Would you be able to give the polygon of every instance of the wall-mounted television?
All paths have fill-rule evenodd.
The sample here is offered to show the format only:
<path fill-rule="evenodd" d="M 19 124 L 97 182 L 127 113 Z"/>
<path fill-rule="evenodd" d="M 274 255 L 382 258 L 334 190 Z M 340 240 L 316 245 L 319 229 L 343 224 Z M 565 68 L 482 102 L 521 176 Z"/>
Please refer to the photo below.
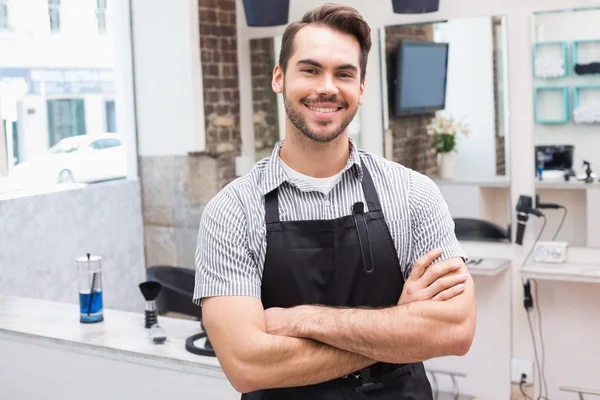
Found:
<path fill-rule="evenodd" d="M 395 56 L 395 62 L 393 86 L 393 113 L 397 116 L 404 116 L 431 113 L 445 108 L 449 44 L 426 41 L 402 40 L 398 44 Z"/>

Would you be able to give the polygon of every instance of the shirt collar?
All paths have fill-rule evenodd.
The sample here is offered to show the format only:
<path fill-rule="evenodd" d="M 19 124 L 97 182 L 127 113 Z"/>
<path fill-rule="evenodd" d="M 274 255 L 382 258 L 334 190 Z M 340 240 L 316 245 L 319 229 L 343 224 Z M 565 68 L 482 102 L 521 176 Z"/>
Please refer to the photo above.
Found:
<path fill-rule="evenodd" d="M 283 143 L 282 139 L 275 144 L 274 149 L 267 163 L 265 171 L 265 176 L 262 187 L 262 194 L 263 196 L 270 192 L 274 189 L 278 187 L 284 182 L 288 181 L 288 177 L 287 175 L 281 166 L 279 155 Z M 356 166 L 355 169 L 357 178 L 362 182 L 363 174 L 360 155 L 357 148 L 353 140 L 349 137 L 350 155 L 342 172 L 342 173 Z"/>

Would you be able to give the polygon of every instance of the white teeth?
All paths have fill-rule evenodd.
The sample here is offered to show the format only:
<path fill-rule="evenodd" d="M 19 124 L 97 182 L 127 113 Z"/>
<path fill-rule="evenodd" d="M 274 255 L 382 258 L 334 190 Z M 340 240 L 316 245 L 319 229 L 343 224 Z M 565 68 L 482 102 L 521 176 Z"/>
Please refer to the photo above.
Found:
<path fill-rule="evenodd" d="M 321 108 L 309 106 L 307 105 L 308 108 L 314 111 L 325 113 L 329 113 L 337 111 L 340 108 Z"/>

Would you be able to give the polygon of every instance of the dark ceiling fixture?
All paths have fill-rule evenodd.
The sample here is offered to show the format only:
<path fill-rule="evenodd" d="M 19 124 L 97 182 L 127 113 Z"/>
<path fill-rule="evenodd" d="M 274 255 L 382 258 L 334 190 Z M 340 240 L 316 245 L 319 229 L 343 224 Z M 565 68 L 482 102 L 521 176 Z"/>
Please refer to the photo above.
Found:
<path fill-rule="evenodd" d="M 439 0 L 392 0 L 393 9 L 394 13 L 401 14 L 410 14 L 429 13 L 438 11 L 439 7 Z"/>
<path fill-rule="evenodd" d="M 244 7 L 247 25 L 250 27 L 262 27 L 287 25 L 289 12 L 289 0 L 243 0 Z"/>

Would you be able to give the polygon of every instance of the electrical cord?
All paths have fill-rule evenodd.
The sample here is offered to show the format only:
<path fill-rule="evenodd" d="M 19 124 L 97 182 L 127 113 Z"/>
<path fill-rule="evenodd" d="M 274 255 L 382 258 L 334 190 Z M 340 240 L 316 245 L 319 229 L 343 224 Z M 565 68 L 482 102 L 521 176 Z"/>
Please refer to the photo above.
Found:
<path fill-rule="evenodd" d="M 524 390 L 523 386 L 525 382 L 525 381 L 522 377 L 520 384 L 519 383 L 519 388 L 521 392 L 521 393 L 525 399 L 529 400 L 533 400 L 534 399 L 529 396 L 528 396 Z"/>
<path fill-rule="evenodd" d="M 562 206 L 558 207 L 564 211 L 563 214 L 561 221 L 552 239 L 553 242 L 556 238 L 562 227 L 567 215 L 567 208 L 564 206 Z"/>
<path fill-rule="evenodd" d="M 542 399 L 547 399 L 548 391 L 546 379 L 545 374 L 545 349 L 543 337 L 542 326 L 542 314 L 540 304 L 538 300 L 537 312 L 538 310 L 538 316 L 539 326 L 538 324 L 540 338 L 541 350 L 542 355 L 541 368 L 541 376 L 543 380 L 544 384 L 545 395 Z M 538 285 L 536 280 L 532 280 L 534 284 L 534 288 L 535 298 L 538 299 Z"/>
<path fill-rule="evenodd" d="M 531 320 L 529 308 L 526 308 L 527 317 L 534 347 L 534 355 L 538 373 L 538 382 L 540 390 L 540 394 L 537 398 L 537 400 L 551 400 L 544 396 L 544 387 L 547 396 L 547 388 L 545 375 L 543 378 L 543 382 L 545 386 L 542 386 L 542 376 L 544 373 L 544 368 L 540 366 L 540 360 L 538 355 L 534 329 Z M 543 219 L 543 224 L 532 246 L 524 259 L 521 267 L 524 267 L 540 239 L 545 229 L 547 222 L 546 216 L 542 214 L 538 216 Z M 542 366 L 545 361 L 545 351 L 542 338 Z M 522 388 L 524 382 L 521 382 L 520 387 L 521 387 L 521 391 L 527 399 L 533 400 L 525 394 Z M 541 333 L 541 313 L 539 313 L 539 304 L 538 309 L 540 324 L 539 328 Z M 528 284 L 529 281 L 522 280 L 524 287 Z M 537 283 L 534 289 L 536 289 L 535 294 L 537 300 Z"/>

